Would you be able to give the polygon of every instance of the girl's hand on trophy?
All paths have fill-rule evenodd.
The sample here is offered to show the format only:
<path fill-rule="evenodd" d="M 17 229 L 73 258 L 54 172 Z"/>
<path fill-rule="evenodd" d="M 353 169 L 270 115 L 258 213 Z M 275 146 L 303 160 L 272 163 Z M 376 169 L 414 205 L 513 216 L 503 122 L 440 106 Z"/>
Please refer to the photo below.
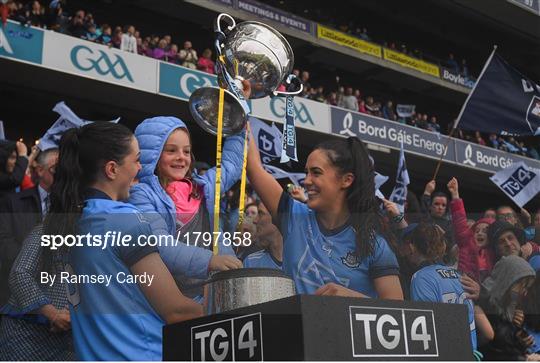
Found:
<path fill-rule="evenodd" d="M 242 268 L 243 266 L 242 262 L 237 258 L 233 256 L 225 255 L 217 255 L 211 257 L 208 267 L 208 271 L 223 271 L 235 269 Z"/>
<path fill-rule="evenodd" d="M 243 91 L 244 97 L 246 100 L 250 98 L 251 94 L 251 84 L 248 80 L 245 80 L 241 81 L 243 87 Z"/>

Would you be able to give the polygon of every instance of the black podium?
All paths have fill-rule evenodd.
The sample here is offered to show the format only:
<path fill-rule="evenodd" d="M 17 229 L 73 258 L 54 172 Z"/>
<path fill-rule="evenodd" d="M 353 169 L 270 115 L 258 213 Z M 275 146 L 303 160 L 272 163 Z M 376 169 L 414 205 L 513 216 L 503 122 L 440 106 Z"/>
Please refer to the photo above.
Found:
<path fill-rule="evenodd" d="M 261 360 L 463 360 L 473 360 L 466 306 L 457 304 L 441 304 L 389 301 L 350 298 L 299 295 L 291 297 L 166 326 L 163 331 L 163 360 L 234 360 L 238 361 Z"/>

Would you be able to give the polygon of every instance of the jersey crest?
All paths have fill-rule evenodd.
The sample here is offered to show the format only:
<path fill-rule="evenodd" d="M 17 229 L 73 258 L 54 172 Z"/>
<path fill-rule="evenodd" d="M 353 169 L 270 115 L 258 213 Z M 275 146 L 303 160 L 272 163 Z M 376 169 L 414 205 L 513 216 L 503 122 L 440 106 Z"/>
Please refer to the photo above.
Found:
<path fill-rule="evenodd" d="M 357 255 L 353 252 L 348 252 L 346 256 L 342 257 L 341 258 L 342 263 L 348 267 L 351 268 L 358 268 L 360 265 L 360 261 Z"/>

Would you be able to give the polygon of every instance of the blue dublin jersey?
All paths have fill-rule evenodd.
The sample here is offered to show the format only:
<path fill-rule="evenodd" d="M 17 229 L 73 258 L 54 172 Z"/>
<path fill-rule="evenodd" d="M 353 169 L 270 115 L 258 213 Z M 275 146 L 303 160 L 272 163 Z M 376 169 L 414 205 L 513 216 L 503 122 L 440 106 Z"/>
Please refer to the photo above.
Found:
<path fill-rule="evenodd" d="M 281 231 L 284 240 L 283 261 L 283 271 L 294 280 L 297 293 L 302 294 L 312 294 L 320 287 L 327 283 L 333 282 L 371 297 L 378 297 L 372 281 L 377 278 L 389 275 L 399 275 L 399 270 L 397 260 L 385 239 L 381 235 L 376 235 L 372 254 L 365 258 L 358 257 L 356 253 L 356 235 L 351 225 L 347 223 L 335 230 L 327 230 L 317 222 L 315 212 L 306 205 L 291 198 L 287 193 L 283 193 L 279 203 L 277 224 Z"/>
<path fill-rule="evenodd" d="M 476 329 L 474 319 L 474 306 L 472 301 L 468 299 L 459 279 L 460 275 L 456 270 L 447 266 L 439 264 L 433 264 L 423 267 L 414 274 L 411 281 L 411 300 L 416 301 L 465 304 L 468 309 L 468 320 L 473 350 L 477 349 L 477 340 Z"/>
<path fill-rule="evenodd" d="M 540 269 L 540 254 L 535 254 L 528 259 L 528 261 L 531 266 L 535 271 L 539 271 Z"/>
<path fill-rule="evenodd" d="M 146 299 L 137 283 L 130 282 L 131 273 L 130 267 L 148 254 L 157 253 L 156 247 L 143 247 L 134 245 L 97 247 L 85 245 L 70 247 L 65 270 L 80 280 L 68 283 L 71 320 L 75 352 L 78 360 L 104 361 L 139 360 L 162 360 L 162 327 L 164 323 Z M 132 237 L 133 242 L 140 235 L 151 235 L 150 226 L 143 220 L 135 207 L 129 204 L 111 200 L 103 192 L 95 191 L 93 197 L 87 199 L 78 226 L 78 235 L 104 235 L 109 231 L 121 232 Z M 109 281 L 97 280 L 99 276 L 110 276 Z M 96 277 L 89 281 L 80 281 L 84 276 Z"/>
<path fill-rule="evenodd" d="M 274 258 L 271 253 L 265 250 L 261 250 L 253 253 L 249 255 L 244 259 L 243 264 L 244 268 L 266 268 L 282 270 L 282 263 Z"/>

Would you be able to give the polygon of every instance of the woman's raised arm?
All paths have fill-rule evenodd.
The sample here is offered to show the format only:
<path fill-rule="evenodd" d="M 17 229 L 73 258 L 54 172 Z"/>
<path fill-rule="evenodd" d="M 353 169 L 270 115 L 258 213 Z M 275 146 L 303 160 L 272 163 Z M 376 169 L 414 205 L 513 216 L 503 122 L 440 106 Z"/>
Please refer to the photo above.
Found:
<path fill-rule="evenodd" d="M 250 182 L 253 188 L 274 219 L 277 218 L 277 214 L 279 202 L 283 190 L 280 184 L 263 168 L 258 149 L 252 134 L 250 134 L 249 143 L 247 169 L 247 174 Z"/>

